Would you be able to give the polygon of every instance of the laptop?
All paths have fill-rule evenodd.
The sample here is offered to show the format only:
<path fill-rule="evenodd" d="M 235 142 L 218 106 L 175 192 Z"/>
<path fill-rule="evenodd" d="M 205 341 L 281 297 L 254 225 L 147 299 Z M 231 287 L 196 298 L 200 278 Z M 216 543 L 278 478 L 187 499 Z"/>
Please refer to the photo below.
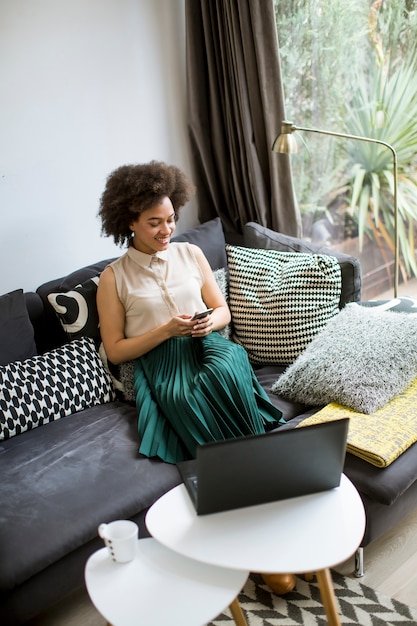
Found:
<path fill-rule="evenodd" d="M 255 505 L 332 489 L 339 486 L 344 464 L 349 418 L 309 426 L 254 435 L 205 444 L 198 447 L 195 460 L 180 462 L 177 466 L 198 515 L 202 515 Z"/>

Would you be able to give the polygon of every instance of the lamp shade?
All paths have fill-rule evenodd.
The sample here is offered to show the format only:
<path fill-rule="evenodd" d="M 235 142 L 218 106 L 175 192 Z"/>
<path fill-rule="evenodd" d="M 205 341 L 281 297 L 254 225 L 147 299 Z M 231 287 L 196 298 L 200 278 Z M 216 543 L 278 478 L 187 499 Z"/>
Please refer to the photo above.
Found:
<path fill-rule="evenodd" d="M 297 141 L 293 134 L 284 133 L 286 134 L 280 134 L 275 140 L 273 144 L 272 151 L 279 153 L 293 154 L 298 152 L 298 148 Z"/>
<path fill-rule="evenodd" d="M 281 133 L 276 138 L 271 149 L 275 152 L 280 153 L 290 154 L 298 152 L 298 147 L 296 139 L 292 134 L 296 129 L 292 122 L 286 121 L 281 122 Z"/>

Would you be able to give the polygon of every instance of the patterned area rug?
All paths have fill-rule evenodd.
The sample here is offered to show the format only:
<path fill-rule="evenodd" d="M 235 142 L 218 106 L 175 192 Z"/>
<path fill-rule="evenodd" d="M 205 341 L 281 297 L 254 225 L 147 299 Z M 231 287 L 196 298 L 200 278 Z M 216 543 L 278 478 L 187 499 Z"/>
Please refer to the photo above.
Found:
<path fill-rule="evenodd" d="M 314 577 L 313 582 L 308 583 L 301 577 L 297 577 L 297 587 L 290 593 L 283 596 L 277 596 L 265 585 L 260 575 L 251 574 L 244 588 L 239 596 L 239 600 L 249 626 L 328 626 L 317 582 Z M 332 576 L 341 622 L 345 626 L 357 625 L 364 626 L 417 626 L 417 611 L 368 587 L 355 578 L 347 578 L 332 571 Z M 230 612 L 228 609 L 212 622 L 208 626 L 235 626 Z"/>

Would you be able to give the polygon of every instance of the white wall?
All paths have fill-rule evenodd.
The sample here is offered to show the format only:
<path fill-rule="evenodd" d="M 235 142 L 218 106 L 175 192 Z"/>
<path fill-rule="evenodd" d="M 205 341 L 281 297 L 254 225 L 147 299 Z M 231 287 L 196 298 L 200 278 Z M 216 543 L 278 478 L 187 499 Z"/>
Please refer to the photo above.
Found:
<path fill-rule="evenodd" d="M 190 173 L 186 137 L 184 0 L 0 0 L 0 81 L 1 99 L 0 132 L 0 294 L 18 288 L 33 290 L 40 284 L 95 261 L 123 253 L 111 240 L 101 236 L 97 211 L 107 175 L 119 165 L 156 159 L 173 163 Z M 178 227 L 180 231 L 197 223 L 193 205 L 184 208 Z"/>

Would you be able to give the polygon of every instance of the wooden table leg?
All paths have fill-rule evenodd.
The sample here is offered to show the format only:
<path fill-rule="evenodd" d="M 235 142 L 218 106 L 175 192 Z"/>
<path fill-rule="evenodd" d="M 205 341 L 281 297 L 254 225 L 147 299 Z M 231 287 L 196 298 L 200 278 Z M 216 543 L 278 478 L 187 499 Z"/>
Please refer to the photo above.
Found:
<path fill-rule="evenodd" d="M 239 603 L 238 598 L 236 598 L 230 605 L 229 607 L 236 625 L 237 626 L 248 626 L 246 619 L 244 615 L 241 607 Z"/>
<path fill-rule="evenodd" d="M 316 573 L 320 591 L 323 604 L 326 613 L 328 624 L 330 626 L 341 626 L 340 617 L 338 611 L 331 575 L 329 569 L 327 568 L 322 570 L 318 570 Z"/>

